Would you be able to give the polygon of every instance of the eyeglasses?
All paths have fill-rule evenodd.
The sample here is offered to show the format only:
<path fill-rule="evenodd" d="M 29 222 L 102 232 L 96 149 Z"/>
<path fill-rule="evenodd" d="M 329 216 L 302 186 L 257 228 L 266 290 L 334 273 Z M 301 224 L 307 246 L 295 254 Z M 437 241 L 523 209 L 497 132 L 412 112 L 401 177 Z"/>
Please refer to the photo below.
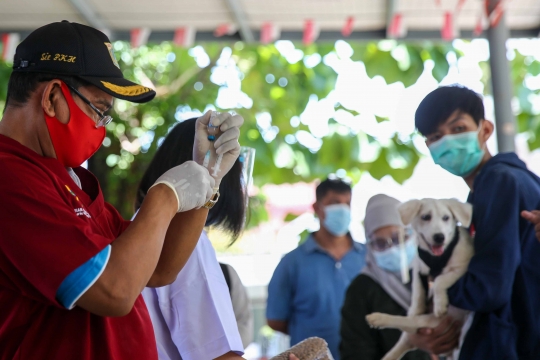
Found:
<path fill-rule="evenodd" d="M 399 232 L 393 232 L 390 237 L 376 237 L 372 238 L 371 237 L 367 244 L 377 251 L 383 251 L 388 249 L 395 245 L 399 245 L 400 241 L 399 240 Z M 407 241 L 412 236 L 413 232 L 411 228 L 404 228 L 404 241 Z"/>
<path fill-rule="evenodd" d="M 85 97 L 76 89 L 72 86 L 68 84 L 65 84 L 82 99 L 81 100 L 90 106 L 95 113 L 99 116 L 99 120 L 96 123 L 96 128 L 107 126 L 113 119 L 110 115 L 106 115 L 104 114 L 98 109 Z"/>

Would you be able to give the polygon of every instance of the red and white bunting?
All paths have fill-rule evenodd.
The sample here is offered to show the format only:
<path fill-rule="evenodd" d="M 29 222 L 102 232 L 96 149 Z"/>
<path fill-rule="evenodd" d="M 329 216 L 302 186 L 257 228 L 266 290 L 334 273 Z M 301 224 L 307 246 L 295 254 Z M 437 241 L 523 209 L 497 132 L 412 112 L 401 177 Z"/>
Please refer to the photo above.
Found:
<path fill-rule="evenodd" d="M 146 44 L 150 35 L 151 31 L 149 28 L 136 28 L 131 30 L 130 34 L 131 40 L 131 45 L 133 48 L 137 48 L 141 46 Z"/>
<path fill-rule="evenodd" d="M 401 38 L 405 37 L 407 33 L 407 29 L 404 21 L 403 14 L 399 12 L 397 12 L 393 14 L 392 19 L 390 25 L 387 30 L 387 37 L 395 39 L 396 38 Z"/>
<path fill-rule="evenodd" d="M 173 41 L 176 45 L 186 48 L 189 48 L 193 46 L 195 38 L 196 32 L 195 28 L 191 26 L 183 26 L 185 27 L 180 27 L 175 30 Z"/>
<path fill-rule="evenodd" d="M 20 35 L 17 33 L 4 33 L 1 38 L 3 46 L 2 47 L 2 58 L 4 61 L 13 62 L 16 49 L 20 41 Z"/>
<path fill-rule="evenodd" d="M 353 31 L 354 27 L 354 17 L 351 16 L 347 18 L 344 25 L 342 29 L 342 34 L 345 38 L 346 37 L 350 36 Z"/>
<path fill-rule="evenodd" d="M 450 11 L 446 11 L 444 14 L 443 26 L 441 30 L 441 36 L 443 40 L 450 41 L 454 39 L 459 35 L 457 30 L 455 18 L 454 13 Z"/>
<path fill-rule="evenodd" d="M 311 44 L 316 41 L 319 35 L 320 30 L 318 25 L 314 20 L 310 19 L 308 19 L 307 21 L 306 19 L 304 26 L 303 38 L 303 42 L 306 46 L 307 45 Z"/>
<path fill-rule="evenodd" d="M 484 17 L 483 12 L 481 12 L 478 17 L 473 31 L 473 35 L 476 37 L 478 37 L 483 33 L 484 27 Z"/>
<path fill-rule="evenodd" d="M 233 35 L 237 30 L 237 26 L 233 24 L 229 23 L 223 23 L 225 24 L 221 24 L 215 29 L 214 34 L 215 37 L 221 37 L 227 35 Z"/>
<path fill-rule="evenodd" d="M 467 0 L 458 0 L 456 7 L 456 12 L 459 13 L 461 11 Z"/>
<path fill-rule="evenodd" d="M 263 44 L 268 44 L 273 42 L 279 39 L 281 35 L 281 32 L 279 27 L 273 23 L 271 22 L 266 22 L 261 25 L 260 42 Z"/>
<path fill-rule="evenodd" d="M 491 13 L 489 13 L 488 8 L 490 2 L 491 1 L 487 0 L 485 2 L 486 14 L 488 14 L 488 16 L 490 27 L 497 27 L 503 15 L 505 10 L 504 5 L 505 7 L 505 0 L 499 0 L 499 1 Z"/>

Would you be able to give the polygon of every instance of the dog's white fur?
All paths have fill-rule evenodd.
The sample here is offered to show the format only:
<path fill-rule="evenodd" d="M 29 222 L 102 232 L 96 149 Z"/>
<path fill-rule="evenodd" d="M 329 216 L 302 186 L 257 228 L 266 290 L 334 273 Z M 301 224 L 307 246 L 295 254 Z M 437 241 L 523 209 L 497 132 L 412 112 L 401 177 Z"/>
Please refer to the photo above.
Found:
<path fill-rule="evenodd" d="M 467 270 L 469 262 L 474 253 L 473 242 L 466 229 L 470 225 L 472 218 L 472 206 L 453 199 L 438 200 L 432 199 L 425 199 L 421 200 L 411 200 L 398 207 L 402 221 L 406 225 L 411 224 L 416 233 L 418 247 L 432 253 L 431 247 L 435 244 L 434 238 L 441 238 L 441 233 L 444 237 L 444 250 L 454 238 L 457 224 L 462 224 L 458 227 L 459 235 L 459 240 L 452 253 L 451 257 L 440 275 L 436 277 L 430 290 L 433 296 L 433 313 L 427 313 L 426 300 L 427 295 L 421 282 L 420 275 L 428 275 L 430 270 L 424 262 L 417 256 L 413 262 L 412 297 L 412 302 L 406 317 L 375 313 L 369 315 L 365 318 L 371 326 L 378 328 L 396 328 L 404 331 L 396 344 L 385 356 L 382 360 L 399 360 L 407 351 L 414 350 L 414 346 L 410 343 L 408 333 L 414 333 L 417 329 L 426 327 L 433 328 L 439 324 L 442 316 L 447 313 L 458 320 L 464 321 L 468 314 L 467 311 L 449 306 L 447 291 Z M 461 345 L 464 336 L 462 333 Z"/>

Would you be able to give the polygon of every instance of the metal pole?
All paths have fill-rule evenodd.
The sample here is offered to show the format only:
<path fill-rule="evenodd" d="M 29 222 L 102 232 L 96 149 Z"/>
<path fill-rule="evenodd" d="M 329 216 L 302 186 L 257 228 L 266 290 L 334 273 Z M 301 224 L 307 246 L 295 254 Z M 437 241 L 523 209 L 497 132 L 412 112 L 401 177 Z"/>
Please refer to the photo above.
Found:
<path fill-rule="evenodd" d="M 515 150 L 515 143 L 516 121 L 512 111 L 511 102 L 513 95 L 513 87 L 511 82 L 509 64 L 507 57 L 507 53 L 506 42 L 509 36 L 509 32 L 505 22 L 506 15 L 504 14 L 496 27 L 490 27 L 487 32 L 487 36 L 489 43 L 492 90 L 494 103 L 495 117 L 495 121 L 497 133 L 498 152 L 511 152 Z M 492 0 L 490 5 L 496 5 L 497 1 Z"/>

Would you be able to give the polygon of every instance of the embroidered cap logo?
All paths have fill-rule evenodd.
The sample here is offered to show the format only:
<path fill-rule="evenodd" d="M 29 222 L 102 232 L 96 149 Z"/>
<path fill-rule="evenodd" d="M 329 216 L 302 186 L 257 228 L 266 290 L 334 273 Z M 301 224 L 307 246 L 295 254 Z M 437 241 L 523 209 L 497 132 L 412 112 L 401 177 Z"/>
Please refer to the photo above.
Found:
<path fill-rule="evenodd" d="M 108 50 L 114 65 L 118 68 L 120 68 L 114 53 L 113 47 L 111 43 L 106 42 L 103 44 L 105 44 Z"/>

